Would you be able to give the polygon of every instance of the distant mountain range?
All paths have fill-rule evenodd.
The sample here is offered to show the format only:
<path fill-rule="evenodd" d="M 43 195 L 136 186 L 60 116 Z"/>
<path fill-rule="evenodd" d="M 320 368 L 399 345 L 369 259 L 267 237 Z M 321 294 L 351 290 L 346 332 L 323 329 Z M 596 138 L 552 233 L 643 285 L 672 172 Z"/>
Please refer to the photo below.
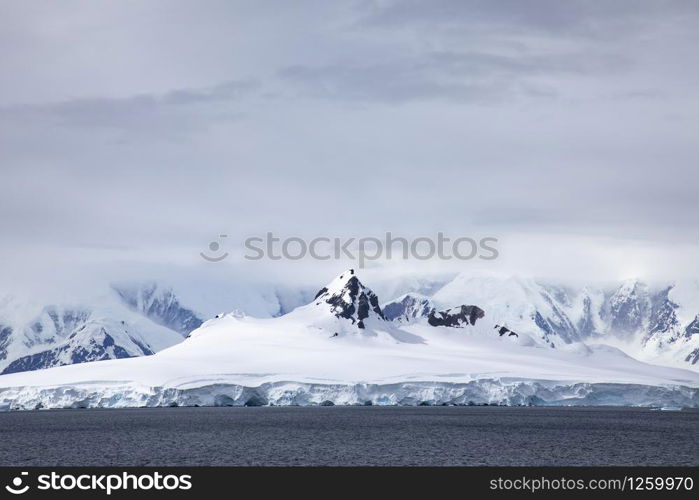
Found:
<path fill-rule="evenodd" d="M 462 274 L 447 280 L 407 277 L 383 283 L 381 288 L 400 295 L 381 305 L 375 295 L 360 307 L 382 314 L 389 321 L 404 325 L 429 317 L 436 322 L 438 312 L 466 304 L 480 309 L 491 322 L 524 336 L 532 342 L 554 348 L 576 343 L 602 343 L 617 347 L 642 361 L 699 370 L 699 283 L 673 283 L 650 285 L 635 279 L 616 284 L 576 287 L 513 277 Z M 149 355 L 180 342 L 214 313 L 237 310 L 264 318 L 283 315 L 310 300 L 311 290 L 307 288 L 258 287 L 228 295 L 205 295 L 189 304 L 185 297 L 197 296 L 197 290 L 182 291 L 161 283 L 149 282 L 111 284 L 106 295 L 90 303 L 70 304 L 32 304 L 10 296 L 0 300 L 0 373 L 5 374 L 84 362 Z M 241 295 L 246 295 L 245 303 L 236 303 Z"/>
<path fill-rule="evenodd" d="M 420 279 L 420 292 L 408 292 L 382 305 L 377 294 L 363 284 L 353 270 L 347 270 L 314 294 L 303 305 L 259 319 L 240 311 L 218 315 L 205 321 L 177 298 L 175 291 L 154 284 L 113 287 L 111 307 L 62 309 L 45 307 L 37 320 L 22 329 L 20 339 L 39 339 L 51 347 L 14 358 L 0 377 L 0 409 L 185 405 L 334 404 L 609 404 L 699 406 L 699 374 L 696 370 L 696 315 L 692 313 L 696 288 L 675 285 L 656 288 L 632 280 L 612 287 L 570 289 L 517 278 L 461 275 L 433 288 Z M 301 301 L 306 293 L 284 292 L 286 305 L 291 295 Z M 651 359 L 671 367 L 639 361 L 641 356 Z"/>

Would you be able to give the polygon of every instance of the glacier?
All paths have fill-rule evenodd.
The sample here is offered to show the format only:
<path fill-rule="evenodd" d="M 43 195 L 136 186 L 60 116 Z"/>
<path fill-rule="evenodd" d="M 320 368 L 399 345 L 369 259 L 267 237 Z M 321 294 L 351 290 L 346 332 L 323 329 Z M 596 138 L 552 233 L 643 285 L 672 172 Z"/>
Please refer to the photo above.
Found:
<path fill-rule="evenodd" d="M 523 329 L 515 336 L 499 334 L 487 309 L 483 315 L 467 303 L 441 312 L 445 321 L 434 323 L 423 317 L 406 323 L 386 320 L 377 298 L 350 270 L 323 287 L 311 302 L 279 317 L 257 318 L 238 313 L 217 315 L 189 334 L 185 340 L 150 356 L 82 363 L 0 376 L 0 410 L 60 408 L 107 407 L 356 404 L 396 405 L 453 404 L 699 406 L 699 372 L 642 362 L 611 346 L 602 344 L 562 343 L 553 349 L 533 333 Z M 465 311 L 480 314 L 463 316 Z"/>
<path fill-rule="evenodd" d="M 591 383 L 565 383 L 541 380 L 480 379 L 464 383 L 435 382 L 421 381 L 379 384 L 361 383 L 357 384 L 304 383 L 285 381 L 265 383 L 251 386 L 219 383 L 187 388 L 110 384 L 90 384 L 42 388 L 22 388 L 3 391 L 0 395 L 0 411 L 48 409 L 207 406 L 243 406 L 384 405 L 479 405 L 536 406 L 596 406 L 699 407 L 699 389 L 680 385 L 662 387 L 637 384 Z"/>

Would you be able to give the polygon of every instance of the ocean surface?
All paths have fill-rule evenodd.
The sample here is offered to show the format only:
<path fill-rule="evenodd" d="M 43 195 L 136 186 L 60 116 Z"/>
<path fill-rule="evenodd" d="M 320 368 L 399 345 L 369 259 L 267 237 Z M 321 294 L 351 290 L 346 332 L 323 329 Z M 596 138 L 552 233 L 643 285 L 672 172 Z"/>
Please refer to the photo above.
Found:
<path fill-rule="evenodd" d="M 486 465 L 699 465 L 699 411 L 664 412 L 632 408 L 448 407 L 373 407 L 157 408 L 148 409 L 31 411 L 0 414 L 0 466 L 51 466 L 92 465 L 96 466 L 237 465 L 293 466 L 298 465 L 415 465 L 419 466 Z"/>

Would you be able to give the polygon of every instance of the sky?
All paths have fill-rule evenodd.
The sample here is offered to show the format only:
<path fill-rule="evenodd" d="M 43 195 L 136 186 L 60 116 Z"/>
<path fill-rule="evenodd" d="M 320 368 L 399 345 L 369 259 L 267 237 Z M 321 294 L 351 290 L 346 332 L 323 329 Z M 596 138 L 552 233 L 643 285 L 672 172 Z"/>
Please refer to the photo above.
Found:
<path fill-rule="evenodd" d="M 244 260 L 243 239 L 272 232 L 282 237 L 367 237 L 391 233 L 411 238 L 436 235 L 498 238 L 498 260 L 373 262 L 371 267 L 401 272 L 464 271 L 481 268 L 522 275 L 591 280 L 696 278 L 699 274 L 698 188 L 699 3 L 692 1 L 469 0 L 397 1 L 232 1 L 226 0 L 74 1 L 0 0 L 0 271 L 8 288 L 34 284 L 70 287 L 77 275 L 105 277 L 187 272 L 228 275 L 329 277 L 353 262 Z M 199 255 L 219 234 L 230 257 L 220 263 L 205 262 Z"/>

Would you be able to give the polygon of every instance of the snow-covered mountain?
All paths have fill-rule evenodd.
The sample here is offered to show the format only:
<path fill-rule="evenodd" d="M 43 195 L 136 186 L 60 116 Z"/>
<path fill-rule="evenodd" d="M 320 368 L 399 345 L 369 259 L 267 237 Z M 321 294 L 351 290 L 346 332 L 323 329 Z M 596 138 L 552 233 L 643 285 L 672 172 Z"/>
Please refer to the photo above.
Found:
<path fill-rule="evenodd" d="M 173 289 L 159 286 L 155 281 L 145 283 L 135 283 L 115 284 L 111 286 L 127 306 L 150 319 L 185 336 L 202 324 L 202 319 L 193 311 L 181 305 Z"/>
<path fill-rule="evenodd" d="M 309 324 L 333 329 L 330 335 L 343 335 L 348 325 L 358 328 L 369 325 L 367 336 L 378 329 L 405 338 L 405 327 L 411 324 L 445 324 L 442 314 L 455 318 L 455 326 L 466 318 L 457 319 L 458 313 L 449 309 L 470 306 L 484 313 L 483 327 L 514 332 L 521 344 L 530 343 L 557 349 L 575 345 L 584 348 L 588 344 L 606 344 L 620 349 L 632 357 L 653 363 L 699 370 L 699 284 L 691 283 L 648 284 L 635 280 L 614 284 L 577 286 L 486 274 L 464 274 L 448 277 L 394 277 L 376 281 L 380 289 L 400 296 L 380 306 L 377 295 L 364 287 L 353 272 L 348 271 L 316 294 L 306 286 L 288 286 L 188 280 L 174 286 L 153 281 L 113 283 L 103 295 L 92 300 L 43 304 L 6 297 L 0 300 L 0 373 L 11 373 L 91 361 L 149 355 L 180 342 L 206 319 L 237 308 L 249 316 L 268 318 L 292 313 L 293 317 L 308 311 L 308 307 L 296 309 L 301 304 L 321 306 L 331 312 L 332 319 L 305 318 Z M 338 323 L 331 328 L 327 321 Z"/>
<path fill-rule="evenodd" d="M 552 287 L 547 288 L 533 280 L 514 277 L 501 277 L 489 275 L 475 275 L 461 274 L 435 293 L 432 297 L 432 301 L 439 306 L 447 308 L 466 303 L 477 305 L 485 311 L 492 322 L 506 326 L 517 332 L 526 333 L 550 347 L 582 341 L 582 338 L 562 306 L 559 296 L 561 291 Z"/>
<path fill-rule="evenodd" d="M 205 319 L 219 312 L 239 308 L 264 317 L 283 314 L 305 302 L 308 294 L 305 289 L 292 290 L 266 285 L 255 287 L 227 285 L 225 290 L 221 290 L 221 283 L 176 288 L 153 281 L 114 283 L 87 300 L 43 304 L 31 299 L 8 295 L 0 300 L 0 374 L 34 370 L 76 363 L 150 355 L 180 342 L 192 331 L 199 327 Z"/>
<path fill-rule="evenodd" d="M 671 366 L 683 366 L 696 369 L 699 358 L 699 320 L 699 285 L 693 282 L 650 285 L 638 280 L 630 280 L 618 284 L 575 287 L 519 278 L 477 274 L 461 274 L 428 298 L 435 306 L 450 307 L 464 303 L 477 304 L 496 322 L 517 332 L 529 335 L 537 342 L 554 348 L 573 343 L 602 343 L 618 347 L 628 354 L 643 360 Z"/>
<path fill-rule="evenodd" d="M 156 314 L 148 316 L 127 306 L 119 297 L 108 294 L 90 303 L 73 303 L 42 305 L 13 297 L 6 297 L 0 305 L 0 323 L 3 335 L 0 345 L 0 373 L 11 373 L 76 363 L 148 355 L 180 342 L 183 338 L 182 333 L 170 327 L 165 316 L 160 317 Z M 200 320 L 194 326 L 202 324 Z"/>
<path fill-rule="evenodd" d="M 183 341 L 154 355 L 77 364 L 0 376 L 0 408 L 11 409 L 104 406 L 318 404 L 329 401 L 338 404 L 473 404 L 488 403 L 519 404 L 618 404 L 699 406 L 699 372 L 643 363 L 610 346 L 563 341 L 557 333 L 555 349 L 535 317 L 560 311 L 563 298 L 554 296 L 551 290 L 532 307 L 514 302 L 511 309 L 534 317 L 519 317 L 518 326 L 529 328 L 523 332 L 501 324 L 507 306 L 491 315 L 487 305 L 468 300 L 459 305 L 414 316 L 408 322 L 388 320 L 378 298 L 350 269 L 321 289 L 309 303 L 279 317 L 257 318 L 238 313 L 220 315 L 205 322 Z M 532 284 L 508 280 L 482 289 L 488 291 L 510 285 L 510 298 L 531 298 Z M 457 298 L 456 284 L 465 282 L 461 279 L 434 293 L 441 301 Z"/>

